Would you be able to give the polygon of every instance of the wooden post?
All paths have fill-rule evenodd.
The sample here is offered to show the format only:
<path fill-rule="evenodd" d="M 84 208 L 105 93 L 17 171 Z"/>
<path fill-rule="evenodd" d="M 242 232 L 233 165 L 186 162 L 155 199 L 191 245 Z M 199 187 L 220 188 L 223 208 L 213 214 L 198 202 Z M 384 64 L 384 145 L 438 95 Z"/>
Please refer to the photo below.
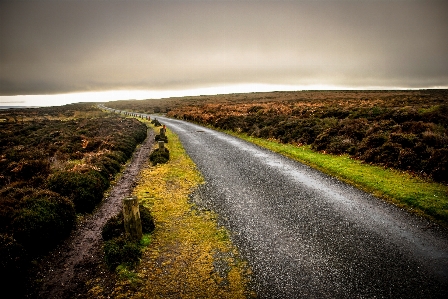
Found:
<path fill-rule="evenodd" d="M 164 125 L 161 129 L 160 127 L 160 136 L 164 138 L 165 136 L 166 129 Z"/>
<path fill-rule="evenodd" d="M 138 200 L 136 196 L 126 197 L 123 201 L 123 209 L 124 221 L 125 231 L 127 236 L 134 240 L 140 240 L 142 237 L 142 226 L 140 216 Z"/>

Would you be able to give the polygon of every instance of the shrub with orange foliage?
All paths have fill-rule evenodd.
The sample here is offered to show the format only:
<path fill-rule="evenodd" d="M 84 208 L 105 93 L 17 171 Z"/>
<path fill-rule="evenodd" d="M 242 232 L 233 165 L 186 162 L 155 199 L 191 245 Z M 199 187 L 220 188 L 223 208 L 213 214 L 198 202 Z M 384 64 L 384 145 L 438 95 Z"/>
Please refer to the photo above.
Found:
<path fill-rule="evenodd" d="M 333 91 L 256 93 L 244 98 L 240 95 L 232 95 L 212 96 L 194 105 L 176 106 L 168 112 L 168 116 L 214 126 L 220 129 L 242 132 L 253 136 L 278 140 L 283 143 L 307 144 L 316 150 L 334 154 L 348 154 L 355 158 L 367 162 L 412 172 L 428 177 L 440 182 L 448 182 L 448 109 L 448 90 L 421 90 L 419 91 Z"/>

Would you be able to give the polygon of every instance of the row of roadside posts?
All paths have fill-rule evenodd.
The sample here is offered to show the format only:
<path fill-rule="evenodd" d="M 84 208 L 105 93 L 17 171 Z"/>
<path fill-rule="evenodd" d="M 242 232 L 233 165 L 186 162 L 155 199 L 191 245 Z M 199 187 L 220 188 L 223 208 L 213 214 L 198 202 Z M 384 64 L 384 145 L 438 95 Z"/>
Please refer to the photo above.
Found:
<path fill-rule="evenodd" d="M 126 115 L 126 116 L 137 117 L 148 120 L 150 120 L 150 116 L 149 115 L 145 115 L 138 113 L 123 111 L 106 107 L 103 105 L 101 105 L 99 106 L 103 109 L 105 109 L 114 113 Z"/>
<path fill-rule="evenodd" d="M 127 236 L 134 240 L 140 240 L 142 237 L 142 227 L 140 215 L 139 208 L 138 198 L 135 196 L 126 197 L 123 201 L 123 210 L 125 231 Z M 166 126 L 164 125 L 160 130 L 160 136 L 165 140 L 166 132 Z M 159 139 L 158 143 L 159 149 L 165 151 L 164 141 Z"/>
<path fill-rule="evenodd" d="M 140 240 L 142 237 L 142 225 L 140 216 L 139 205 L 137 196 L 130 196 L 123 199 L 123 210 L 125 231 L 127 236 L 134 240 Z M 115 113 L 133 117 L 139 117 L 147 120 L 151 120 L 149 115 L 146 115 L 113 109 L 102 106 L 106 109 Z M 160 131 L 160 136 L 165 139 L 166 128 L 164 124 Z M 164 141 L 159 139 L 158 144 L 160 150 L 165 150 Z"/>
<path fill-rule="evenodd" d="M 151 118 L 149 115 L 145 115 L 138 113 L 131 112 L 125 111 L 109 108 L 103 105 L 98 105 L 103 109 L 105 109 L 118 114 L 122 114 L 128 116 L 136 117 L 140 117 L 142 119 L 151 120 Z"/>
<path fill-rule="evenodd" d="M 150 120 L 150 116 L 149 115 L 145 115 L 136 113 L 134 113 L 123 111 L 119 112 L 121 111 L 117 110 L 118 112 L 116 113 L 121 113 L 127 116 L 138 117 L 143 119 Z"/>
<path fill-rule="evenodd" d="M 160 136 L 162 140 L 159 140 L 158 143 L 159 148 L 161 151 L 165 151 L 164 141 L 165 139 L 166 127 L 164 124 L 162 128 L 160 128 Z"/>

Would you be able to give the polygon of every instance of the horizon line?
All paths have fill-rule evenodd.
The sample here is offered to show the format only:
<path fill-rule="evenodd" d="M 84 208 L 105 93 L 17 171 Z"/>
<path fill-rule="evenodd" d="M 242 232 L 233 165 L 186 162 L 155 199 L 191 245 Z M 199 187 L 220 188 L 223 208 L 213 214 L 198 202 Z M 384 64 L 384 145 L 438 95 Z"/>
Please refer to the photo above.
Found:
<path fill-rule="evenodd" d="M 395 86 L 391 87 L 381 86 L 372 86 L 358 87 L 340 86 L 319 84 L 311 85 L 291 85 L 271 84 L 251 83 L 247 84 L 223 85 L 177 90 L 155 90 L 133 89 L 127 89 L 88 91 L 83 91 L 63 93 L 47 94 L 9 95 L 0 95 L 0 106 L 6 106 L 3 104 L 20 104 L 16 106 L 60 106 L 71 103 L 90 102 L 106 102 L 122 100 L 146 100 L 155 99 L 176 98 L 196 96 L 203 96 L 254 93 L 277 92 L 293 92 L 316 91 L 399 91 L 438 90 L 448 89 L 448 86 L 414 87 L 401 87 Z"/>

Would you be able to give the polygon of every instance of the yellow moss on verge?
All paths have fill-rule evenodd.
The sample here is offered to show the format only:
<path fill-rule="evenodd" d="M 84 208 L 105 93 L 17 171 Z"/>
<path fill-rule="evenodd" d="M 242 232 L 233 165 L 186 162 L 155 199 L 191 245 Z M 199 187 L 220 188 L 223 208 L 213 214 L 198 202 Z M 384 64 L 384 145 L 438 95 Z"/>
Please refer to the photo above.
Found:
<path fill-rule="evenodd" d="M 156 224 L 156 229 L 153 234 L 151 243 L 144 252 L 142 261 L 135 271 L 139 279 L 130 281 L 125 279 L 120 281 L 114 291 L 113 298 L 244 298 L 254 296 L 247 289 L 249 271 L 245 262 L 241 261 L 237 251 L 230 241 L 226 230 L 217 226 L 216 217 L 212 212 L 195 209 L 194 205 L 189 202 L 189 195 L 203 180 L 195 166 L 182 147 L 177 137 L 168 130 L 167 134 L 169 139 L 167 147 L 170 151 L 170 161 L 166 164 L 145 168 L 142 172 L 137 186 L 133 192 L 145 206 L 150 208 Z"/>

